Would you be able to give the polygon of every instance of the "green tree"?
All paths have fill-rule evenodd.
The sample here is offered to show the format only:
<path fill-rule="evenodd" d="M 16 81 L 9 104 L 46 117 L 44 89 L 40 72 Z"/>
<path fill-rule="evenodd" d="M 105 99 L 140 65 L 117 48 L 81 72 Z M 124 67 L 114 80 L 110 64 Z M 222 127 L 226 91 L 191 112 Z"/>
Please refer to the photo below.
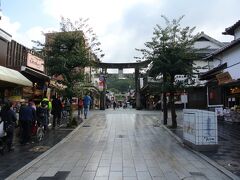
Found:
<path fill-rule="evenodd" d="M 65 90 L 66 96 L 71 98 L 75 95 L 80 96 L 76 93 L 81 93 L 83 92 L 74 86 L 80 86 L 84 81 L 84 67 L 94 66 L 94 60 L 99 60 L 97 56 L 103 57 L 102 50 L 99 48 L 100 44 L 98 41 L 97 37 L 93 32 L 92 28 L 88 28 L 87 20 L 80 19 L 72 23 L 70 19 L 61 17 L 60 26 L 60 32 L 46 33 L 46 40 L 45 44 L 43 44 L 36 42 L 38 46 L 40 46 L 45 58 L 45 64 L 47 71 L 48 75 L 62 75 L 64 79 L 63 82 L 67 87 Z M 72 115 L 72 111 L 70 111 L 69 126 L 76 124 Z"/>
<path fill-rule="evenodd" d="M 129 78 L 124 79 L 120 79 L 108 77 L 107 80 L 107 89 L 116 89 L 119 91 L 117 92 L 125 93 L 129 91 L 129 87 L 134 87 L 134 80 L 132 79 L 127 79 Z"/>
<path fill-rule="evenodd" d="M 52 76 L 53 75 L 63 75 L 64 79 L 63 83 L 67 86 L 66 93 L 67 96 L 72 97 L 76 91 L 74 91 L 74 86 L 79 84 L 80 82 L 84 83 L 84 68 L 88 66 L 94 66 L 94 60 L 99 60 L 99 58 L 103 57 L 102 51 L 100 48 L 100 43 L 97 38 L 96 34 L 94 34 L 92 28 L 88 27 L 87 20 L 83 19 L 79 19 L 79 20 L 72 23 L 70 19 L 62 17 L 60 24 L 60 31 L 58 32 L 46 33 L 46 40 L 45 44 L 43 44 L 36 42 L 41 48 L 45 57 L 45 65 L 47 69 L 47 73 Z"/>
<path fill-rule="evenodd" d="M 193 35 L 194 28 L 187 27 L 181 28 L 180 23 L 184 16 L 183 16 L 178 19 L 174 19 L 170 22 L 164 15 L 163 17 L 166 23 L 166 27 L 162 27 L 158 24 L 154 29 L 153 36 L 151 41 L 145 43 L 146 49 L 136 49 L 142 52 L 144 58 L 152 61 L 152 65 L 150 71 L 150 76 L 157 78 L 156 77 L 162 76 L 163 80 L 161 87 L 162 91 L 164 95 L 164 121 L 166 125 L 167 112 L 166 99 L 166 93 L 169 92 L 169 100 L 171 111 L 172 123 L 172 127 L 175 128 L 177 127 L 176 113 L 175 111 L 174 94 L 179 86 L 175 82 L 175 76 L 179 74 L 182 75 L 187 75 L 191 77 L 193 70 L 193 60 L 197 58 L 197 50 L 193 48 L 193 44 L 197 38 L 199 34 Z"/>

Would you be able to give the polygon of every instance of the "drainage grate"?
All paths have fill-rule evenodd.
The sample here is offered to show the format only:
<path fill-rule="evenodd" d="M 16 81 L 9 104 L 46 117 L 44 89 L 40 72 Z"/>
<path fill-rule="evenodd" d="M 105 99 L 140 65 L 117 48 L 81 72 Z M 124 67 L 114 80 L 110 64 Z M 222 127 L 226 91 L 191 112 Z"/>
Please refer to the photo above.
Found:
<path fill-rule="evenodd" d="M 118 135 L 115 137 L 120 138 L 124 138 L 126 136 L 124 135 Z"/>
<path fill-rule="evenodd" d="M 84 125 L 81 127 L 92 127 L 89 125 Z"/>
<path fill-rule="evenodd" d="M 188 172 L 194 177 L 203 177 L 207 179 L 207 177 L 205 176 L 206 175 L 200 172 Z"/>
<path fill-rule="evenodd" d="M 240 167 L 238 165 L 233 163 L 229 163 L 228 166 L 231 167 Z"/>
<path fill-rule="evenodd" d="M 208 180 L 208 179 L 203 173 L 199 172 L 189 172 L 189 173 L 191 176 L 184 177 L 180 180 L 191 180 L 197 178 L 195 179 Z"/>
<path fill-rule="evenodd" d="M 71 171 L 59 171 L 54 175 L 56 176 L 50 177 L 40 177 L 36 180 L 65 180 L 70 172 Z"/>

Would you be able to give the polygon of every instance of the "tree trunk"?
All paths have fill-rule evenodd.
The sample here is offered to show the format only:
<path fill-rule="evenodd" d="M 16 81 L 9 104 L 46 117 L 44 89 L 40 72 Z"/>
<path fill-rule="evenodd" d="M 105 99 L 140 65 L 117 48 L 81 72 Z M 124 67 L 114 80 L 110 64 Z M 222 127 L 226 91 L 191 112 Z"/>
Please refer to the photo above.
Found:
<path fill-rule="evenodd" d="M 172 90 L 170 93 L 170 102 L 171 110 L 172 124 L 172 128 L 177 128 L 176 112 L 175 109 L 174 94 L 174 93 Z"/>
<path fill-rule="evenodd" d="M 165 89 L 164 88 L 163 97 L 163 121 L 164 125 L 167 125 L 168 114 L 167 103 L 167 98 Z M 166 78 L 167 78 L 165 73 L 164 75 L 163 73 L 163 83 L 166 83 Z"/>
<path fill-rule="evenodd" d="M 174 96 L 174 88 L 172 87 L 170 91 L 170 104 L 171 110 L 172 124 L 172 128 L 177 128 L 177 123 L 176 116 L 177 118 L 176 113 L 175 107 Z M 171 85 L 173 86 L 175 78 L 174 80 L 174 77 L 176 76 L 172 75 L 171 76 Z"/>
<path fill-rule="evenodd" d="M 168 113 L 167 105 L 167 101 L 166 92 L 164 92 L 163 95 L 163 124 L 166 125 L 167 125 Z"/>

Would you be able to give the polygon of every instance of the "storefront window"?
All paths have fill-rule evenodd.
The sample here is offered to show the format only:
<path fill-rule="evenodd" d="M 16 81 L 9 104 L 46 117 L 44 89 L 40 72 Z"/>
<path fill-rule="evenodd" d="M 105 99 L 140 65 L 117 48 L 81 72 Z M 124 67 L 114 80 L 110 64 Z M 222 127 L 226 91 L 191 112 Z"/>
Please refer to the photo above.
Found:
<path fill-rule="evenodd" d="M 240 104 L 240 87 L 230 87 L 227 91 L 227 99 L 228 107 L 230 108 L 235 106 L 239 106 Z"/>

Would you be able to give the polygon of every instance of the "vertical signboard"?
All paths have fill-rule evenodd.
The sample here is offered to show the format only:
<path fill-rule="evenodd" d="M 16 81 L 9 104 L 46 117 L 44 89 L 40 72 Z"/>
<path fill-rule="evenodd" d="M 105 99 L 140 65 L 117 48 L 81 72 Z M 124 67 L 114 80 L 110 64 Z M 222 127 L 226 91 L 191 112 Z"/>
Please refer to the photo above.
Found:
<path fill-rule="evenodd" d="M 196 145 L 209 145 L 218 144 L 217 122 L 217 116 L 215 112 L 201 110 L 191 109 L 184 109 L 183 114 L 184 112 L 183 131 L 183 135 L 184 139 Z"/>

